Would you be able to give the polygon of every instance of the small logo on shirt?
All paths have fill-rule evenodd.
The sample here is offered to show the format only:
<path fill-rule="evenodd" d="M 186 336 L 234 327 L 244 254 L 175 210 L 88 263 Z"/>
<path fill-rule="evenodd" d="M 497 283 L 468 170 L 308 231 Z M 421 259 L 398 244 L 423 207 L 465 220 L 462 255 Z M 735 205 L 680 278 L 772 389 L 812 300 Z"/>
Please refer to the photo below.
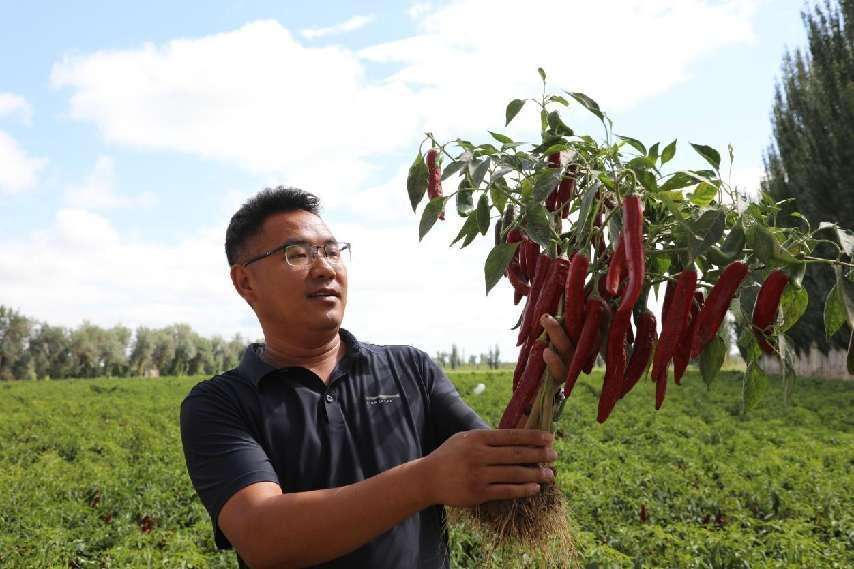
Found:
<path fill-rule="evenodd" d="M 389 395 L 381 394 L 376 396 L 366 396 L 365 401 L 370 405 L 382 405 L 391 403 L 395 400 L 400 398 L 400 394 L 395 394 Z"/>

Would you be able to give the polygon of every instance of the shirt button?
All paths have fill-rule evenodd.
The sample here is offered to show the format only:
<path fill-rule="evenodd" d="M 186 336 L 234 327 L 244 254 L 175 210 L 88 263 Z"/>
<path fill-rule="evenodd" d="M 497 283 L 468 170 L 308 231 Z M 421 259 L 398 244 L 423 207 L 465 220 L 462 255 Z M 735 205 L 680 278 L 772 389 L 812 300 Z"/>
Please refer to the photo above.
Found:
<path fill-rule="evenodd" d="M 332 395 L 331 394 L 327 394 L 325 398 L 328 403 L 332 403 L 333 401 L 334 400 Z"/>

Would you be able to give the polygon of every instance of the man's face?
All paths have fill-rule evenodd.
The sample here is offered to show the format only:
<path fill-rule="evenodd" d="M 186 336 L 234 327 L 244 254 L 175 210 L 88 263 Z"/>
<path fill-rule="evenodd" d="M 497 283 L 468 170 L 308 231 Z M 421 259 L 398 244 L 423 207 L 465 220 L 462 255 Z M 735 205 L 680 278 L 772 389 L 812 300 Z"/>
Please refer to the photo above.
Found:
<path fill-rule="evenodd" d="M 252 263 L 236 275 L 233 268 L 232 275 L 239 292 L 253 307 L 266 332 L 270 330 L 290 332 L 335 330 L 339 327 L 343 319 L 347 298 L 347 269 L 344 262 L 333 263 L 318 255 L 305 266 L 297 267 L 287 264 L 283 250 L 268 257 Z M 243 258 L 247 259 L 270 250 L 288 241 L 299 241 L 319 246 L 335 239 L 321 218 L 311 213 L 301 210 L 272 215 L 265 221 L 259 234 L 248 241 Z"/>

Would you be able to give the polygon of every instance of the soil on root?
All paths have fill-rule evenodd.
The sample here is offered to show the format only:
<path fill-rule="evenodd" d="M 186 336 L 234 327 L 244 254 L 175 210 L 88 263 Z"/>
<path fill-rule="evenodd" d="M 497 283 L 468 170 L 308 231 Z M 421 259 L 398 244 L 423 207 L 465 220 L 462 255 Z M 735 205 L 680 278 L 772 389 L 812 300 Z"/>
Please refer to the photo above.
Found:
<path fill-rule="evenodd" d="M 489 502 L 473 508 L 452 510 L 450 516 L 471 526 L 480 536 L 486 549 L 483 559 L 486 567 L 494 551 L 508 549 L 531 554 L 545 562 L 547 567 L 577 567 L 576 553 L 570 527 L 566 500 L 560 489 L 554 485 L 543 485 L 540 493 L 532 497 Z"/>

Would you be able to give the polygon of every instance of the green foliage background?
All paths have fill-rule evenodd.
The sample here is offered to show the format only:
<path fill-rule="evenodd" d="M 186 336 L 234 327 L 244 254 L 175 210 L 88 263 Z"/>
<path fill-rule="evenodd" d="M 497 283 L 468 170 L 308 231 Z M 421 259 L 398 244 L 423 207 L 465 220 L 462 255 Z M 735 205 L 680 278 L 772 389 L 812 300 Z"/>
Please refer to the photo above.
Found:
<path fill-rule="evenodd" d="M 764 400 L 749 416 L 739 415 L 741 382 L 737 374 L 724 373 L 709 393 L 696 373 L 689 373 L 681 387 L 672 386 L 661 412 L 653 412 L 653 385 L 645 382 L 622 401 L 606 425 L 595 424 L 595 398 L 602 377 L 597 373 L 578 384 L 559 424 L 559 483 L 569 499 L 581 567 L 854 567 L 854 383 L 798 379 L 790 407 L 784 407 L 775 377 Z M 2 383 L 0 392 L 0 567 L 237 567 L 231 552 L 215 552 L 208 517 L 196 498 L 185 471 L 178 429 L 178 407 L 183 396 L 199 378 L 163 378 L 156 380 L 116 379 Z M 510 393 L 510 377 L 507 371 L 471 371 L 451 373 L 462 394 L 487 421 L 496 422 Z M 480 537 L 459 524 L 451 529 L 454 567 L 543 567 L 529 552 L 497 551 L 486 561 Z M 482 396 L 471 395 L 477 382 L 488 385 Z"/>

